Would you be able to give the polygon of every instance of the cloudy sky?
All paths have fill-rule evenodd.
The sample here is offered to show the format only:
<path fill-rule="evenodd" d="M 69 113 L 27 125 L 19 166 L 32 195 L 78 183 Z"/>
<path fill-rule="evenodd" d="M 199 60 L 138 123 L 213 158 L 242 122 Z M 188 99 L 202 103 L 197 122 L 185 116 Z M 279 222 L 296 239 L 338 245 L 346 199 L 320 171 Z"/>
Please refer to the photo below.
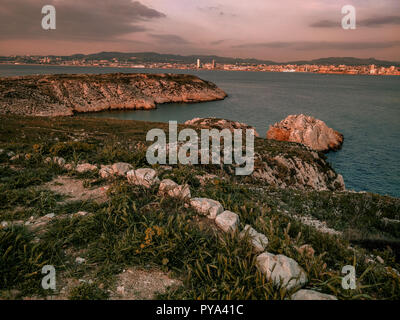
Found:
<path fill-rule="evenodd" d="M 213 54 L 232 57 L 255 58 L 279 61 L 337 56 L 372 57 L 400 61 L 400 0 L 224 0 L 86 0 L 0 0 L 0 55 L 25 54 L 55 54 L 92 53 L 102 51 L 120 51 L 127 52 L 154 51 L 162 53 L 191 54 Z M 56 30 L 42 30 L 41 25 L 41 7 L 50 4 L 56 7 Z M 356 30 L 344 30 L 341 26 L 342 13 L 340 8 L 349 4 L 356 8 L 357 25 Z"/>

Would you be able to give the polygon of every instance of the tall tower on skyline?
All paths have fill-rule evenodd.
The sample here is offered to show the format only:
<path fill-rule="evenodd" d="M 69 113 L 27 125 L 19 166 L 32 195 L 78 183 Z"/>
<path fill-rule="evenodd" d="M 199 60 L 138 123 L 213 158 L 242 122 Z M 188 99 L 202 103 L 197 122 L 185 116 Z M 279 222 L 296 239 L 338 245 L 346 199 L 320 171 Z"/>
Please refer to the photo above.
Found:
<path fill-rule="evenodd" d="M 200 59 L 197 59 L 197 68 L 200 69 L 201 67 L 201 63 Z"/>

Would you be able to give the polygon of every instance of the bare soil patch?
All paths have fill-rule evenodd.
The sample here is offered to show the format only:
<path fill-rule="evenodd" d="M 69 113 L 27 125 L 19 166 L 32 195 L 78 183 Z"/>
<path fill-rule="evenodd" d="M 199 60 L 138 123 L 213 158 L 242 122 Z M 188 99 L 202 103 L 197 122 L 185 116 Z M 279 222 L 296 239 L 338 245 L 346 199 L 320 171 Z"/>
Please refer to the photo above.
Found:
<path fill-rule="evenodd" d="M 107 195 L 107 191 L 109 188 L 109 186 L 103 186 L 96 188 L 85 188 L 82 180 L 76 179 L 70 177 L 64 176 L 60 176 L 55 179 L 45 184 L 45 188 L 57 193 L 65 195 L 69 197 L 68 201 L 85 201 L 92 200 L 101 203 L 106 202 L 108 198 Z"/>
<path fill-rule="evenodd" d="M 115 300 L 123 299 L 124 300 L 148 300 L 155 299 L 157 294 L 161 294 L 166 292 L 167 288 L 172 287 L 178 287 L 183 284 L 180 280 L 172 279 L 168 276 L 168 274 L 158 270 L 146 270 L 134 268 L 130 268 L 118 275 L 118 279 L 115 291 L 111 294 L 110 299 Z"/>

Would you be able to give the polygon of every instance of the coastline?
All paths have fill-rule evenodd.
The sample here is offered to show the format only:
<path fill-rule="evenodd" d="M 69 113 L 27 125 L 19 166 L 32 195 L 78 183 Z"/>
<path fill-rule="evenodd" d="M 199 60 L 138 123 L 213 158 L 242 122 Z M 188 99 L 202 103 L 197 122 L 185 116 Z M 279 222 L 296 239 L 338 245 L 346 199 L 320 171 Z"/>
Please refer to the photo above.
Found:
<path fill-rule="evenodd" d="M 139 73 L 107 73 L 105 74 L 66 74 L 23 76 L 0 78 L 0 100 L 1 104 L 0 113 L 4 114 L 11 113 L 22 115 L 47 116 L 69 116 L 75 113 L 97 112 L 108 110 L 143 110 L 155 109 L 158 104 L 169 103 L 188 103 L 205 102 L 225 99 L 228 95 L 213 83 L 188 74 L 179 74 L 165 73 L 161 74 Z"/>
<path fill-rule="evenodd" d="M 362 73 L 358 74 L 354 73 L 336 72 L 315 72 L 297 71 L 293 72 L 283 71 L 272 71 L 250 70 L 239 70 L 231 69 L 233 70 L 217 69 L 199 69 L 194 67 L 192 68 L 177 68 L 147 67 L 143 68 L 124 66 L 111 66 L 89 65 L 73 65 L 51 64 L 36 64 L 20 63 L 16 64 L 8 63 L 4 63 L 0 62 L 0 67 L 1 65 L 12 66 L 32 66 L 55 67 L 65 67 L 94 68 L 109 68 L 120 69 L 143 70 L 176 70 L 199 71 L 207 71 L 230 72 L 243 72 L 266 73 L 280 73 L 303 74 L 333 75 L 359 76 L 377 76 L 381 77 L 390 76 L 400 76 L 400 74 L 372 74 Z M 0 78 L 3 76 L 0 72 Z"/>

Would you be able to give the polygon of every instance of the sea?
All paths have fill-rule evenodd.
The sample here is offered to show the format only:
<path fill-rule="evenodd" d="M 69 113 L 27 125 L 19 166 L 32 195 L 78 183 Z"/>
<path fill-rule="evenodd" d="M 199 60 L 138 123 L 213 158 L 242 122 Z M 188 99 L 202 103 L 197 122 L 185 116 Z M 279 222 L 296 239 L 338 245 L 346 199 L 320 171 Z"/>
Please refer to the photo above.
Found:
<path fill-rule="evenodd" d="M 175 120 L 181 123 L 196 117 L 218 117 L 243 122 L 255 127 L 260 136 L 265 137 L 268 127 L 292 114 L 305 114 L 323 120 L 326 124 L 344 135 L 344 143 L 340 151 L 327 153 L 328 160 L 335 170 L 343 175 L 347 190 L 364 191 L 397 197 L 400 197 L 400 76 L 339 75 L 335 74 L 285 73 L 203 70 L 170 70 L 96 67 L 44 66 L 24 65 L 0 65 L 0 77 L 37 74 L 82 73 L 112 73 L 116 72 L 137 73 L 183 73 L 192 74 L 213 82 L 227 93 L 228 97 L 222 101 L 188 104 L 167 104 L 158 106 L 156 110 L 120 111 L 103 112 L 84 115 L 89 117 L 127 119 L 163 122 Z"/>

